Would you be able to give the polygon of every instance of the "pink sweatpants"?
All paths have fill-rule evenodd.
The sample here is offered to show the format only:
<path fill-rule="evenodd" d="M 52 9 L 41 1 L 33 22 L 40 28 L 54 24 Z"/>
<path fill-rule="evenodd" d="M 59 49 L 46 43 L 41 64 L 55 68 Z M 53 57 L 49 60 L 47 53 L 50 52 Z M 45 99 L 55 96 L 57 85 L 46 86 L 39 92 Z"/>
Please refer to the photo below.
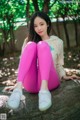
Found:
<path fill-rule="evenodd" d="M 39 92 L 41 84 L 42 79 L 43 80 L 47 80 L 48 82 L 48 86 L 49 90 L 51 90 L 57 88 L 60 84 L 59 78 L 55 68 L 54 65 L 54 61 L 53 61 L 49 45 L 44 41 L 41 41 L 37 43 L 33 42 L 28 42 L 25 48 L 24 49 L 22 54 L 21 57 L 18 70 L 18 81 L 21 81 L 24 87 L 27 91 L 31 93 L 35 93 Z"/>

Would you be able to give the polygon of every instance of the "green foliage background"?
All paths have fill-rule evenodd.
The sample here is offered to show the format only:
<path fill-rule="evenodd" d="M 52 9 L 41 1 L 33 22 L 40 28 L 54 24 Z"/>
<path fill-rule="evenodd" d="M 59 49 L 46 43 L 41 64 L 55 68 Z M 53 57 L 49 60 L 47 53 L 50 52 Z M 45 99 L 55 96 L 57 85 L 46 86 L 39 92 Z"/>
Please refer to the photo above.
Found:
<path fill-rule="evenodd" d="M 36 11 L 34 3 L 37 2 L 37 6 L 38 10 L 44 11 L 44 4 L 45 2 L 49 1 L 49 3 L 47 7 L 47 12 L 48 10 L 47 14 L 53 19 L 54 18 L 59 18 L 59 17 L 63 18 L 64 21 L 66 17 L 68 22 L 70 20 L 71 20 L 75 22 L 80 22 L 80 4 L 79 0 L 71 0 L 70 4 L 69 2 L 65 2 L 65 0 L 47 0 L 47 1 L 45 0 L 0 0 L 0 30 L 1 28 L 0 37 L 0 50 L 2 49 L 3 43 L 8 44 L 9 47 L 14 50 L 15 42 L 14 30 L 18 29 L 18 28 L 22 23 L 22 21 L 27 23 L 30 19 L 31 15 L 35 12 L 35 9 Z M 19 23 L 20 21 L 20 24 L 15 24 L 18 23 Z"/>

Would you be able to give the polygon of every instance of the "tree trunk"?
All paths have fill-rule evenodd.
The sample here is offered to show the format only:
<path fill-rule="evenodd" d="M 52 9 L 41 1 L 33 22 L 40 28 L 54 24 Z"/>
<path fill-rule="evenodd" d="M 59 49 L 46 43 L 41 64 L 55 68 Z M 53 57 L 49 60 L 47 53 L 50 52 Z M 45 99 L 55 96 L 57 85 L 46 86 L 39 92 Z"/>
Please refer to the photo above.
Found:
<path fill-rule="evenodd" d="M 29 0 L 27 0 L 26 9 L 26 17 L 29 17 L 29 14 L 30 4 Z"/>
<path fill-rule="evenodd" d="M 30 4 L 30 0 L 27 0 L 26 9 L 26 15 L 27 23 L 27 27 L 29 27 L 29 19 L 30 15 L 29 14 Z"/>
<path fill-rule="evenodd" d="M 67 29 L 66 23 L 63 17 L 63 24 L 65 32 L 67 44 L 67 47 L 70 48 L 70 44 L 69 37 Z"/>
<path fill-rule="evenodd" d="M 13 28 L 13 26 L 11 26 L 9 33 L 10 31 L 10 48 L 12 52 L 15 52 L 16 51 L 15 44 L 15 38 Z"/>
<path fill-rule="evenodd" d="M 55 19 L 57 19 L 56 24 L 57 29 L 58 33 L 59 38 L 60 37 L 60 33 L 59 24 L 58 18 Z"/>
<path fill-rule="evenodd" d="M 1 45 L 0 43 L 0 56 L 4 56 L 5 52 L 5 43 L 4 41 Z"/>
<path fill-rule="evenodd" d="M 44 12 L 47 13 L 48 13 L 49 9 L 50 0 L 44 0 L 43 9 Z"/>
<path fill-rule="evenodd" d="M 78 46 L 78 37 L 77 26 L 77 22 L 74 20 L 73 19 L 74 23 L 75 32 L 75 36 L 76 46 Z"/>
<path fill-rule="evenodd" d="M 35 11 L 39 11 L 38 0 L 32 0 L 33 2 L 34 7 Z"/>

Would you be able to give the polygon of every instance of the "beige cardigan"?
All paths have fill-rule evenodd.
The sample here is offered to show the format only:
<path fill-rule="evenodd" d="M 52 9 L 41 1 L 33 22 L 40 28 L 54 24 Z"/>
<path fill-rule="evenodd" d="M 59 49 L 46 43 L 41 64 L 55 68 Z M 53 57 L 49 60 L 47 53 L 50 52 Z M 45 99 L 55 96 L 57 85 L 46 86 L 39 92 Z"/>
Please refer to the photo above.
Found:
<path fill-rule="evenodd" d="M 55 67 L 59 75 L 60 79 L 63 78 L 61 77 L 66 75 L 66 73 L 63 67 L 64 63 L 64 59 L 63 46 L 63 41 L 59 38 L 56 36 L 50 36 L 50 39 L 44 41 L 47 42 L 49 44 L 51 51 L 54 62 Z M 26 41 L 28 40 L 25 40 L 22 47 L 22 52 L 27 42 Z"/>
<path fill-rule="evenodd" d="M 51 49 L 52 56 L 54 61 L 54 64 L 61 80 L 62 76 L 65 76 L 66 74 L 66 73 L 63 67 L 64 63 L 64 58 L 63 45 L 63 41 L 59 38 L 56 36 L 50 36 L 50 39 L 46 40 L 45 40 L 49 45 Z"/>

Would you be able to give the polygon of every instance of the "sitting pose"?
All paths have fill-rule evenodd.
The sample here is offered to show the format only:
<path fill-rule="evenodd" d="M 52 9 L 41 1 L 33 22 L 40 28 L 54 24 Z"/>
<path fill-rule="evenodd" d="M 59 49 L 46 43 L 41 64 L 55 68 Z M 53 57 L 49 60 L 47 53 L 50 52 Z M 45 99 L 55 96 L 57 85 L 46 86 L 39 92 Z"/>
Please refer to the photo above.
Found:
<path fill-rule="evenodd" d="M 73 79 L 73 77 L 66 76 L 63 66 L 64 62 L 63 49 L 63 41 L 59 38 L 58 37 L 53 35 L 51 36 L 49 35 L 51 30 L 51 23 L 50 19 L 47 14 L 44 13 L 39 11 L 34 14 L 31 19 L 30 24 L 28 39 L 24 42 L 21 55 L 18 69 L 17 84 L 10 97 L 8 100 L 8 106 L 13 109 L 17 109 L 19 106 L 22 94 L 23 94 L 22 90 L 23 86 L 25 90 L 30 93 L 38 93 L 39 101 L 39 109 L 40 111 L 44 111 L 48 109 L 52 104 L 51 92 L 49 91 L 58 88 L 60 85 L 60 80 L 63 79 Z"/>

